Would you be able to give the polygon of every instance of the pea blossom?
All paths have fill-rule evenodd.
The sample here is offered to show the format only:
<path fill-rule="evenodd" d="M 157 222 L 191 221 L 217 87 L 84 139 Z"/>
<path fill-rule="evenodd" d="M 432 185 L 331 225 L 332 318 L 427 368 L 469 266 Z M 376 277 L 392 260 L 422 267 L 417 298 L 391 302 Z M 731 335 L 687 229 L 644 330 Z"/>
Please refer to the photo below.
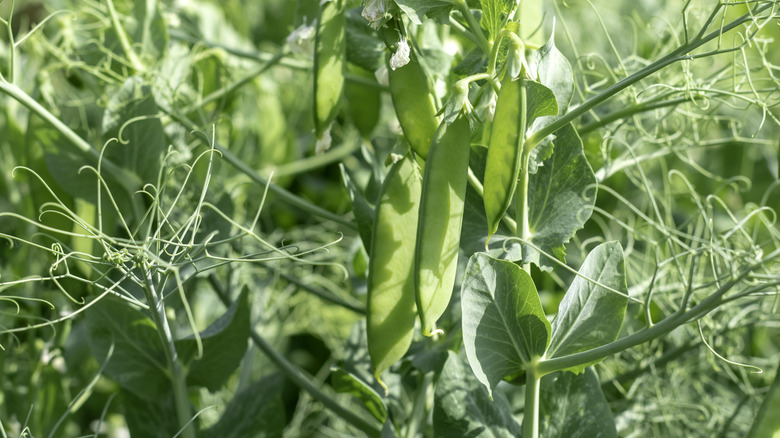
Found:
<path fill-rule="evenodd" d="M 406 40 L 402 40 L 398 43 L 398 47 L 396 51 L 392 56 L 389 63 L 391 68 L 395 70 L 408 64 L 410 60 L 410 49 L 409 45 Z"/>
<path fill-rule="evenodd" d="M 371 23 L 377 22 L 384 17 L 386 10 L 385 0 L 368 0 L 365 4 L 361 15 L 368 21 Z"/>

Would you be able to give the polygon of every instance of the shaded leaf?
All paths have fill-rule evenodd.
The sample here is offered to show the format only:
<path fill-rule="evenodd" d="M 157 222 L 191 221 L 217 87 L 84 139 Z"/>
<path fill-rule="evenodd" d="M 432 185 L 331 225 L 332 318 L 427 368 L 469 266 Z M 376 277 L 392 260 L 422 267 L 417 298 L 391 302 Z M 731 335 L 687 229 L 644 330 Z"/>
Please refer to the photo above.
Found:
<path fill-rule="evenodd" d="M 543 163 L 536 173 L 529 176 L 528 202 L 531 240 L 534 244 L 561 261 L 565 260 L 564 246 L 585 223 L 592 213 L 592 209 L 595 203 L 595 176 L 589 164 L 585 158 L 581 139 L 570 124 L 556 132 L 555 153 Z M 552 268 L 554 263 L 529 246 L 523 245 L 523 258 L 526 263 L 532 262 L 543 268 Z"/>
<path fill-rule="evenodd" d="M 359 400 L 364 408 L 380 423 L 384 423 L 387 419 L 387 409 L 379 394 L 364 381 L 340 367 L 332 367 L 330 378 L 331 385 L 337 393 L 348 393 Z"/>
<path fill-rule="evenodd" d="M 617 338 L 625 315 L 628 300 L 623 251 L 619 243 L 610 242 L 599 245 L 589 253 L 579 271 L 582 276 L 577 276 L 570 286 L 559 306 L 559 312 L 552 324 L 552 339 L 546 356 L 552 358 L 564 356 L 592 349 L 613 341 Z M 622 296 L 583 278 L 583 276 L 627 295 Z M 580 372 L 588 365 L 584 364 L 570 369 L 575 372 Z"/>
<path fill-rule="evenodd" d="M 103 117 L 102 128 L 104 139 L 118 138 L 121 143 L 109 145 L 105 153 L 107 159 L 137 174 L 143 182 L 156 183 L 163 156 L 167 148 L 167 143 L 161 120 L 157 117 L 159 112 L 150 87 L 144 84 L 143 79 L 138 76 L 132 76 L 125 81 L 120 89 L 112 94 Z"/>
<path fill-rule="evenodd" d="M 114 348 L 113 353 L 103 372 L 123 388 L 141 399 L 154 401 L 171 391 L 171 384 L 167 376 L 165 357 L 154 323 L 141 312 L 122 300 L 108 295 L 86 312 L 86 325 L 89 344 L 94 356 L 98 358 L 105 358 L 113 342 Z"/>
<path fill-rule="evenodd" d="M 542 386 L 541 414 L 544 420 L 542 424 L 546 426 L 541 436 L 550 437 L 585 438 L 617 438 L 617 432 L 615 422 L 596 375 L 592 369 L 588 367 L 583 374 L 577 375 L 569 372 L 557 373 L 551 382 L 544 378 Z"/>
<path fill-rule="evenodd" d="M 119 391 L 126 424 L 132 437 L 169 438 L 175 435 L 179 430 L 174 400 L 172 391 L 168 392 L 153 400 L 139 398 L 130 391 L 123 389 Z"/>
<path fill-rule="evenodd" d="M 349 196 L 361 239 L 365 248 L 370 252 L 371 244 L 371 237 L 374 220 L 374 209 L 367 201 L 358 187 L 353 180 L 349 172 L 343 164 L 338 164 L 342 174 L 342 179 Z"/>
<path fill-rule="evenodd" d="M 273 374 L 265 377 L 240 391 L 233 397 L 219 421 L 201 434 L 205 438 L 282 437 L 286 421 L 282 390 L 284 380 L 279 374 Z"/>
<path fill-rule="evenodd" d="M 194 338 L 181 339 L 175 342 L 176 348 L 182 363 L 189 364 L 187 376 L 188 384 L 203 386 L 212 391 L 218 391 L 239 366 L 248 346 L 248 340 L 250 333 L 250 315 L 247 292 L 245 288 L 236 301 L 227 309 L 225 313 L 212 323 L 200 334 L 203 346 L 203 358 L 193 360 L 197 352 L 197 345 Z"/>
<path fill-rule="evenodd" d="M 518 375 L 523 372 L 524 366 L 534 358 L 543 355 L 550 338 L 550 324 L 546 318 L 537 292 L 530 275 L 513 263 L 493 258 L 483 253 L 477 253 L 471 257 L 465 272 L 462 289 L 463 339 L 466 352 L 473 371 L 479 381 L 491 391 L 501 379 Z"/>
<path fill-rule="evenodd" d="M 394 0 L 398 6 L 409 18 L 414 24 L 421 24 L 425 16 L 441 20 L 449 15 L 449 12 L 452 8 L 452 2 L 445 0 Z"/>
<path fill-rule="evenodd" d="M 435 437 L 516 437 L 521 435 L 521 428 L 512 416 L 512 410 L 503 393 L 495 393 L 492 401 L 488 391 L 475 377 L 462 357 L 449 350 L 447 360 L 436 388 L 434 399 L 433 426 Z"/>

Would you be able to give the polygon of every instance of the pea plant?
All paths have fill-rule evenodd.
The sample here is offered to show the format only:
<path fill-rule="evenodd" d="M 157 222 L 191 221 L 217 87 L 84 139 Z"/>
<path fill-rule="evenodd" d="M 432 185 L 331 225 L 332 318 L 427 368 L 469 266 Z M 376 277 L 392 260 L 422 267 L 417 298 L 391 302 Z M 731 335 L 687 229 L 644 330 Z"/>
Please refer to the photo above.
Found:
<path fill-rule="evenodd" d="M 780 126 L 780 5 L 775 0 L 651 2 L 504 0 L 270 0 L 262 2 L 59 0 L 43 3 L 0 1 L 4 37 L 0 42 L 0 233 L 0 430 L 4 436 L 454 436 L 683 436 L 764 437 L 778 433 L 778 297 L 780 286 L 780 232 L 776 219 Z"/>

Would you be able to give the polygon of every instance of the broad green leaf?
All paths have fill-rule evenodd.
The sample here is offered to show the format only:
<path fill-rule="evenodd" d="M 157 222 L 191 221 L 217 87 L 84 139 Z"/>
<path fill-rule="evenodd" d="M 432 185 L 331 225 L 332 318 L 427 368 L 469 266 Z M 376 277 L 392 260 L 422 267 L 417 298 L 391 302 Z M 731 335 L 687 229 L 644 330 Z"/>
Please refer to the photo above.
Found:
<path fill-rule="evenodd" d="M 497 36 L 501 29 L 505 16 L 510 10 L 514 2 L 506 0 L 480 0 L 480 4 L 482 8 L 482 14 L 480 22 L 481 27 L 486 30 L 490 41 L 495 41 Z"/>
<path fill-rule="evenodd" d="M 102 128 L 104 139 L 118 138 L 121 143 L 111 143 L 105 151 L 106 158 L 137 174 L 143 182 L 156 183 L 163 156 L 167 149 L 167 142 L 161 121 L 157 116 L 159 112 L 150 88 L 139 76 L 132 76 L 125 81 L 120 89 L 112 94 L 103 117 Z"/>
<path fill-rule="evenodd" d="M 512 415 L 512 408 L 502 393 L 495 393 L 492 400 L 489 393 L 481 383 L 476 379 L 463 358 L 450 350 L 447 360 L 437 384 L 434 399 L 433 425 L 435 437 L 485 437 L 516 437 L 521 435 L 521 428 Z"/>
<path fill-rule="evenodd" d="M 764 395 L 764 399 L 759 411 L 754 420 L 749 433 L 749 438 L 759 438 L 763 437 L 776 438 L 780 438 L 780 418 L 777 414 L 780 410 L 780 368 L 778 368 L 773 382 L 768 392 Z"/>
<path fill-rule="evenodd" d="M 542 396 L 541 405 L 542 424 L 544 428 L 541 436 L 548 437 L 589 438 L 618 438 L 615 422 L 596 375 L 592 368 L 587 368 L 583 374 L 576 374 L 568 372 L 556 373 L 551 383 L 548 379 L 543 379 L 541 391 Z"/>
<path fill-rule="evenodd" d="M 368 26 L 366 20 L 361 16 L 358 9 L 347 11 L 346 18 L 346 60 L 364 69 L 372 72 L 380 68 L 384 61 L 385 45 L 372 28 Z"/>
<path fill-rule="evenodd" d="M 194 338 L 181 339 L 174 343 L 182 363 L 189 364 L 187 375 L 188 384 L 203 386 L 212 391 L 218 391 L 239 366 L 247 349 L 251 326 L 247 291 L 245 289 L 226 312 L 200 333 L 203 346 L 203 358 L 193 360 L 197 353 L 197 345 Z"/>
<path fill-rule="evenodd" d="M 173 436 L 179 431 L 180 427 L 178 423 L 172 391 L 167 392 L 152 400 L 138 398 L 133 392 L 123 389 L 119 392 L 126 423 L 131 437 L 165 438 L 169 438 Z"/>
<path fill-rule="evenodd" d="M 373 209 L 366 200 L 359 188 L 358 188 L 346 167 L 343 163 L 339 165 L 342 175 L 342 179 L 349 196 L 360 236 L 365 248 L 370 252 L 371 244 L 371 237 L 375 214 Z"/>
<path fill-rule="evenodd" d="M 555 151 L 550 158 L 545 161 L 535 174 L 529 176 L 528 206 L 529 210 L 529 225 L 533 244 L 562 261 L 565 260 L 564 246 L 585 223 L 591 215 L 595 200 L 595 176 L 584 155 L 581 139 L 570 124 L 556 132 Z M 543 268 L 552 268 L 554 263 L 529 246 L 523 245 L 523 260 L 527 263 L 532 262 Z"/>
<path fill-rule="evenodd" d="M 94 356 L 98 358 L 105 358 L 113 343 L 114 349 L 111 357 L 103 372 L 123 388 L 141 399 L 152 401 L 171 391 L 171 384 L 167 376 L 165 357 L 154 323 L 141 312 L 124 301 L 108 295 L 86 312 L 86 325 L 89 343 Z"/>
<path fill-rule="evenodd" d="M 565 356 L 599 347 L 615 340 L 619 333 L 625 314 L 628 300 L 623 251 L 618 242 L 608 242 L 598 246 L 589 253 L 579 271 L 579 275 L 573 281 L 560 304 L 558 314 L 552 324 L 552 337 L 546 357 L 552 358 Z M 569 370 L 580 373 L 589 364 L 582 364 Z M 608 287 L 626 295 L 621 295 L 604 287 Z"/>
<path fill-rule="evenodd" d="M 385 422 L 387 418 L 387 408 L 379 394 L 364 381 L 340 367 L 332 367 L 330 379 L 331 385 L 336 392 L 350 394 L 361 402 L 363 407 L 376 419 L 381 423 Z"/>
<path fill-rule="evenodd" d="M 556 48 L 553 34 L 547 42 L 534 53 L 534 58 L 536 62 L 538 81 L 548 88 L 554 93 L 558 106 L 558 112 L 552 115 L 564 114 L 568 108 L 574 91 L 574 80 L 571 66 L 565 56 Z"/>
<path fill-rule="evenodd" d="M 487 219 L 483 199 L 469 184 L 466 191 L 466 197 L 460 243 L 460 247 L 466 258 L 477 252 L 485 251 L 487 238 L 484 231 L 487 227 Z M 487 253 L 493 257 L 513 261 L 521 260 L 521 248 L 518 242 L 507 242 L 507 238 L 512 234 L 502 221 L 498 227 L 498 231 L 490 239 L 488 246 Z M 469 164 L 469 168 L 473 171 L 478 180 L 484 180 L 484 174 L 487 149 L 484 145 L 472 145 Z"/>
<path fill-rule="evenodd" d="M 409 18 L 414 24 L 421 24 L 425 16 L 438 19 L 439 21 L 448 16 L 449 12 L 452 8 L 452 2 L 447 0 L 394 0 L 398 6 Z"/>
<path fill-rule="evenodd" d="M 469 261 L 464 276 L 462 288 L 463 342 L 471 367 L 479 381 L 491 391 L 502 378 L 517 376 L 523 372 L 525 364 L 544 354 L 550 338 L 550 324 L 546 318 L 536 289 L 530 275 L 513 263 L 493 258 L 483 253 L 476 253 Z"/>
<path fill-rule="evenodd" d="M 284 379 L 279 374 L 271 374 L 243 389 L 234 396 L 226 408 L 219 421 L 212 427 L 204 431 L 201 436 L 208 438 L 278 437 L 282 436 L 286 422 L 285 409 L 282 394 Z"/>
<path fill-rule="evenodd" d="M 520 36 L 526 44 L 541 45 L 543 42 L 543 29 L 542 25 L 545 17 L 543 0 L 520 0 Z"/>
<path fill-rule="evenodd" d="M 550 116 L 558 114 L 559 108 L 556 100 L 556 96 L 551 89 L 544 85 L 534 81 L 526 80 L 527 92 L 527 119 L 529 126 L 535 120 L 540 117 L 546 116 Z"/>

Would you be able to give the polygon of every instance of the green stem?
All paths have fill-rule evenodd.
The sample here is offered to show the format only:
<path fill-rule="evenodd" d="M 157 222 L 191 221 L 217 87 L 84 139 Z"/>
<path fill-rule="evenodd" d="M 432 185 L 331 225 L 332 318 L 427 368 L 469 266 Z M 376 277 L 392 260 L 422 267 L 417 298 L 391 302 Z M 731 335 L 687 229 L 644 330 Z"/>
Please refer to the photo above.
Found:
<path fill-rule="evenodd" d="M 578 130 L 579 135 L 583 136 L 588 133 L 616 121 L 632 116 L 636 114 L 670 106 L 675 106 L 693 100 L 692 97 L 687 96 L 668 100 L 663 100 L 655 102 L 649 102 L 639 103 L 611 113 L 598 120 L 581 126 Z"/>
<path fill-rule="evenodd" d="M 169 375 L 172 383 L 175 408 L 177 417 L 178 425 L 183 427 L 189 423 L 192 418 L 192 413 L 187 391 L 186 376 L 179 361 L 174 341 L 166 315 L 162 297 L 157 293 L 150 270 L 144 267 L 144 285 L 143 290 L 149 306 L 152 319 L 159 335 L 166 359 Z M 192 425 L 187 425 L 182 432 L 183 438 L 195 438 L 195 432 Z"/>
<path fill-rule="evenodd" d="M 115 31 L 124 52 L 135 71 L 139 72 L 144 70 L 144 66 L 141 60 L 135 52 L 125 30 L 122 26 L 112 0 L 107 0 L 107 6 L 112 25 Z"/>
<path fill-rule="evenodd" d="M 370 436 L 379 436 L 381 432 L 380 428 L 372 422 L 366 420 L 356 414 L 352 411 L 342 406 L 331 397 L 314 384 L 308 376 L 280 354 L 264 339 L 253 329 L 250 334 L 254 343 L 291 381 L 321 403 L 326 408 L 330 410 L 346 421 Z M 214 289 L 225 306 L 229 307 L 232 305 L 232 301 L 221 287 L 214 287 Z"/>
<path fill-rule="evenodd" d="M 688 311 L 682 308 L 668 317 L 651 327 L 596 348 L 582 352 L 553 359 L 541 360 L 538 364 L 536 369 L 540 376 L 561 370 L 597 361 L 611 355 L 658 338 L 683 325 L 701 318 L 719 306 L 724 302 L 723 296 L 735 286 L 747 277 L 752 271 L 765 265 L 770 260 L 780 256 L 780 250 L 776 250 L 764 259 L 746 269 L 738 276 L 723 284 L 714 292 Z"/>
<path fill-rule="evenodd" d="M 342 144 L 326 151 L 326 152 L 280 165 L 276 167 L 265 168 L 263 173 L 270 174 L 272 169 L 274 178 L 281 178 L 287 176 L 300 174 L 324 167 L 333 163 L 338 162 L 351 155 L 358 149 L 361 144 L 360 139 L 345 139 Z"/>
<path fill-rule="evenodd" d="M 756 15 L 771 7 L 773 3 L 768 3 L 738 18 L 717 30 L 703 36 L 703 30 L 691 42 L 681 46 L 659 59 L 609 87 L 601 93 L 583 103 L 576 108 L 563 115 L 548 125 L 532 134 L 527 141 L 534 146 L 548 136 L 623 90 L 652 74 L 678 61 L 691 58 L 687 54 L 740 25 L 755 18 Z"/>
<path fill-rule="evenodd" d="M 528 367 L 526 371 L 525 402 L 523 424 L 523 438 L 539 438 L 540 378 L 540 376 L 532 367 Z"/>
<path fill-rule="evenodd" d="M 468 6 L 465 0 L 456 0 L 455 4 L 460 10 L 467 22 L 471 32 L 475 37 L 478 44 L 485 55 L 490 55 L 491 51 L 491 45 L 484 36 L 481 26 L 477 23 Z"/>

